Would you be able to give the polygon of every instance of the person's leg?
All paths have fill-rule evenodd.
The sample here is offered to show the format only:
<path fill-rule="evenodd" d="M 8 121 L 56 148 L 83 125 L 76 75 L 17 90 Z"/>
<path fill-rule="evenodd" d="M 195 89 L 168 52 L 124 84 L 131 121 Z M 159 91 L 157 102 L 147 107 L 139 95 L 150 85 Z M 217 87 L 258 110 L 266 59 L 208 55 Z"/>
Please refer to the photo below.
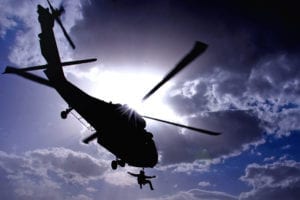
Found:
<path fill-rule="evenodd" d="M 152 185 L 151 181 L 147 180 L 145 182 L 149 184 L 151 190 L 155 190 L 154 189 Z"/>

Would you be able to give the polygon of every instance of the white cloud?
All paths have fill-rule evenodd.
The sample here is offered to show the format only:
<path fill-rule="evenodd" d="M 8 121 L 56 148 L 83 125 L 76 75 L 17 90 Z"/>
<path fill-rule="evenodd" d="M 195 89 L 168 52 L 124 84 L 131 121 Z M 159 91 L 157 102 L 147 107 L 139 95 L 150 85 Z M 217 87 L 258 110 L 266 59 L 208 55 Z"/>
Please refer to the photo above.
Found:
<path fill-rule="evenodd" d="M 74 196 L 71 197 L 66 199 L 67 200 L 91 200 L 93 199 L 85 195 L 81 194 L 80 195 Z"/>
<path fill-rule="evenodd" d="M 234 196 L 223 192 L 217 191 L 210 191 L 197 189 L 193 189 L 188 191 L 182 191 L 174 194 L 162 196 L 160 197 L 143 199 L 146 200 L 180 200 L 184 199 L 193 200 L 232 200 L 236 199 L 243 200 L 262 200 L 271 199 L 278 200 L 282 199 L 295 200 L 299 198 L 300 192 L 300 163 L 293 160 L 279 160 L 272 163 L 261 165 L 256 163 L 248 165 L 245 171 L 245 175 L 239 179 L 252 187 L 252 190 L 246 192 L 242 192 L 239 196 Z M 212 185 L 208 182 L 203 181 L 199 183 L 199 186 L 204 187 Z"/>
<path fill-rule="evenodd" d="M 38 20 L 37 8 L 36 7 L 39 3 L 44 6 L 48 6 L 47 1 L 35 1 L 31 3 L 26 1 L 10 0 L 5 0 L 0 3 L 0 36 L 4 38 L 9 30 L 17 31 L 16 37 L 10 48 L 9 58 L 11 62 L 19 66 L 24 66 L 40 64 L 44 64 L 45 61 L 41 55 L 38 35 L 40 32 L 40 26 Z M 74 1 L 69 0 L 63 1 L 63 5 L 66 11 L 64 15 L 60 17 L 68 33 L 77 24 L 77 22 L 83 19 L 82 11 L 83 7 L 87 2 L 79 0 Z M 70 47 L 62 33 L 63 32 L 55 24 L 54 30 L 56 34 L 56 38 L 61 56 L 68 59 L 72 56 L 71 48 Z M 62 1 L 55 1 L 54 6 L 55 7 L 60 5 Z"/>
<path fill-rule="evenodd" d="M 0 35 L 3 39 L 6 35 L 8 30 L 10 30 L 17 27 L 20 20 L 21 21 L 30 20 L 31 18 L 29 14 L 30 10 L 28 10 L 29 4 L 24 1 L 10 0 L 2 0 L 0 4 Z"/>
<path fill-rule="evenodd" d="M 196 90 L 198 85 L 199 85 L 200 81 L 198 80 L 194 80 L 192 81 L 188 81 L 183 84 L 182 88 L 172 91 L 170 95 L 173 96 L 180 95 L 184 97 L 185 98 L 191 99 L 194 95 L 196 95 L 198 91 Z"/>
<path fill-rule="evenodd" d="M 39 56 L 39 44 L 37 35 L 38 35 L 38 24 L 37 18 L 36 7 L 29 3 L 25 1 L 10 0 L 8 1 L 4 0 L 0 5 L 1 20 L 0 21 L 1 28 L 0 32 L 2 37 L 5 38 L 8 30 L 14 30 L 16 34 L 16 38 L 11 42 L 9 57 L 11 62 L 21 66 L 26 66 L 30 64 L 34 63 L 38 61 L 42 61 L 41 56 Z"/>
<path fill-rule="evenodd" d="M 164 171 L 167 170 L 171 170 L 174 172 L 183 172 L 189 174 L 193 172 L 208 172 L 211 164 L 215 164 L 219 162 L 220 160 L 221 159 L 217 159 L 209 160 L 200 159 L 192 162 L 182 162 L 174 164 L 169 164 L 156 167 L 158 168 L 156 169 Z"/>
<path fill-rule="evenodd" d="M 93 181 L 102 180 L 102 176 L 108 168 L 107 164 L 92 157 L 85 153 L 77 152 L 63 148 L 54 148 L 50 149 L 46 149 L 30 151 L 27 152 L 23 155 L 8 154 L 4 152 L 0 152 L 0 167 L 4 174 L 5 179 L 7 179 L 9 187 L 11 191 L 7 196 L 11 199 L 58 199 L 69 198 L 68 193 L 64 191 L 64 185 L 69 184 L 74 184 L 78 186 L 86 186 Z M 70 197 L 70 199 L 89 199 L 88 197 L 82 194 L 82 195 Z"/>
<path fill-rule="evenodd" d="M 96 192 L 98 190 L 96 188 L 92 187 L 88 187 L 85 189 L 89 192 Z"/>
<path fill-rule="evenodd" d="M 275 157 L 273 156 L 269 157 L 268 157 L 264 159 L 264 162 L 267 162 L 274 161 Z"/>
<path fill-rule="evenodd" d="M 129 176 L 125 170 L 118 169 L 120 170 L 116 171 L 109 171 L 104 174 L 104 180 L 108 183 L 112 185 L 124 187 L 125 186 L 130 186 L 138 184 L 136 178 L 132 177 Z"/>
<path fill-rule="evenodd" d="M 210 183 L 205 181 L 202 181 L 197 184 L 201 187 L 207 187 L 212 185 Z"/>
<path fill-rule="evenodd" d="M 33 164 L 35 164 L 47 167 L 47 169 L 55 172 L 58 176 L 62 178 L 67 182 L 75 183 L 80 184 L 86 184 L 90 181 L 100 179 L 103 173 L 107 168 L 106 163 L 95 159 L 87 154 L 73 151 L 68 149 L 62 148 L 55 148 L 48 150 L 38 150 L 27 152 L 26 156 L 31 158 Z"/>
<path fill-rule="evenodd" d="M 283 150 L 286 150 L 291 148 L 291 145 L 287 144 L 289 145 L 286 145 L 280 148 Z"/>
<path fill-rule="evenodd" d="M 240 199 L 256 199 L 254 200 L 272 199 L 276 200 L 283 199 L 298 199 L 300 194 L 299 190 L 300 188 L 300 163 L 292 160 L 284 160 L 282 161 L 277 161 L 273 163 L 269 164 L 262 165 L 256 164 L 250 164 L 246 169 L 246 174 L 240 178 L 241 180 L 249 184 L 253 189 L 248 192 L 241 193 Z"/>
<path fill-rule="evenodd" d="M 192 190 L 179 192 L 173 195 L 165 196 L 164 197 L 144 199 L 142 200 L 237 200 L 237 197 L 227 194 L 223 192 L 213 191 L 207 191 L 198 189 L 194 189 Z"/>

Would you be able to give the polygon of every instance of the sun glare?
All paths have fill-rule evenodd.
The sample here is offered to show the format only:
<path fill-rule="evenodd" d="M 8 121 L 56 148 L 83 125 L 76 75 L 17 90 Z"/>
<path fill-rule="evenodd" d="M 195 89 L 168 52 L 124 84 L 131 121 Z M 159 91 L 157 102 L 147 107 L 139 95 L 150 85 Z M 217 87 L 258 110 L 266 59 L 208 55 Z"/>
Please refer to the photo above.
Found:
<path fill-rule="evenodd" d="M 94 68 L 90 70 L 90 71 L 86 77 L 92 80 L 94 86 L 91 90 L 91 95 L 101 99 L 108 102 L 126 104 L 130 107 L 135 110 L 140 114 L 154 117 L 176 122 L 183 123 L 183 119 L 178 116 L 171 108 L 171 107 L 164 103 L 163 99 L 166 93 L 174 83 L 171 81 L 166 84 L 161 88 L 147 100 L 143 102 L 142 101 L 143 96 L 162 79 L 163 75 L 159 75 L 154 73 L 144 73 L 112 71 L 101 71 Z"/>

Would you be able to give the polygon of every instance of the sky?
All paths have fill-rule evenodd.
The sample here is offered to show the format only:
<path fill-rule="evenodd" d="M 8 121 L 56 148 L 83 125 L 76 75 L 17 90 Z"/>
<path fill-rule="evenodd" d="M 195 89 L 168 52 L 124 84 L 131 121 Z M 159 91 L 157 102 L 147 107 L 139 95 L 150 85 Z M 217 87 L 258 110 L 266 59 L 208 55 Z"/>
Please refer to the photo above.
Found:
<path fill-rule="evenodd" d="M 179 200 L 185 199 L 200 200 L 232 200 L 299 199 L 300 195 L 300 77 L 300 27 L 300 17 L 296 1 L 243 1 L 151 0 L 51 0 L 55 7 L 63 5 L 66 11 L 61 19 L 76 46 L 75 50 L 71 49 L 56 23 L 54 30 L 62 61 L 96 57 L 98 62 L 65 68 L 65 74 L 70 81 L 89 94 L 105 101 L 127 104 L 143 114 L 211 130 L 222 132 L 221 136 L 209 136 L 148 120 L 146 129 L 153 133 L 159 156 L 159 162 L 153 169 L 146 169 L 146 174 L 157 176 L 152 181 L 155 190 L 151 191 L 147 185 L 140 190 L 134 177 L 128 176 L 127 171 L 137 173 L 140 169 L 127 166 L 114 171 L 110 167 L 110 163 L 115 157 L 105 149 L 95 143 L 84 145 L 80 140 L 92 133 L 71 114 L 66 120 L 60 119 L 60 112 L 68 106 L 54 90 L 13 75 L 0 75 L 0 189 L 1 199 L 44 199 L 89 200 L 102 199 Z M 36 12 L 38 4 L 48 6 L 45 0 L 1 0 L 0 5 L 0 72 L 8 65 L 24 67 L 46 63 L 40 52 L 38 37 L 40 30 Z M 208 45 L 206 52 L 199 57 L 146 101 L 141 103 L 142 97 L 175 66 L 178 61 L 193 47 L 195 41 L 202 41 Z M 36 74 L 44 76 L 40 71 Z"/>

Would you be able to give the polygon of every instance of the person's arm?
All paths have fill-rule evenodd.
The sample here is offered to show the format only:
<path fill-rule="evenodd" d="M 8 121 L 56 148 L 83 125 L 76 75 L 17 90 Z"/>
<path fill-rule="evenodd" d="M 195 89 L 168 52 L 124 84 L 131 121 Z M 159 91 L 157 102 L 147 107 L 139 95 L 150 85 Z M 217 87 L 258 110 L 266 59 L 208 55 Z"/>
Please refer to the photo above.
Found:
<path fill-rule="evenodd" d="M 145 178 L 156 178 L 156 176 L 145 176 Z"/>
<path fill-rule="evenodd" d="M 132 172 L 126 172 L 129 174 L 136 177 L 138 176 L 138 174 L 130 173 Z"/>

